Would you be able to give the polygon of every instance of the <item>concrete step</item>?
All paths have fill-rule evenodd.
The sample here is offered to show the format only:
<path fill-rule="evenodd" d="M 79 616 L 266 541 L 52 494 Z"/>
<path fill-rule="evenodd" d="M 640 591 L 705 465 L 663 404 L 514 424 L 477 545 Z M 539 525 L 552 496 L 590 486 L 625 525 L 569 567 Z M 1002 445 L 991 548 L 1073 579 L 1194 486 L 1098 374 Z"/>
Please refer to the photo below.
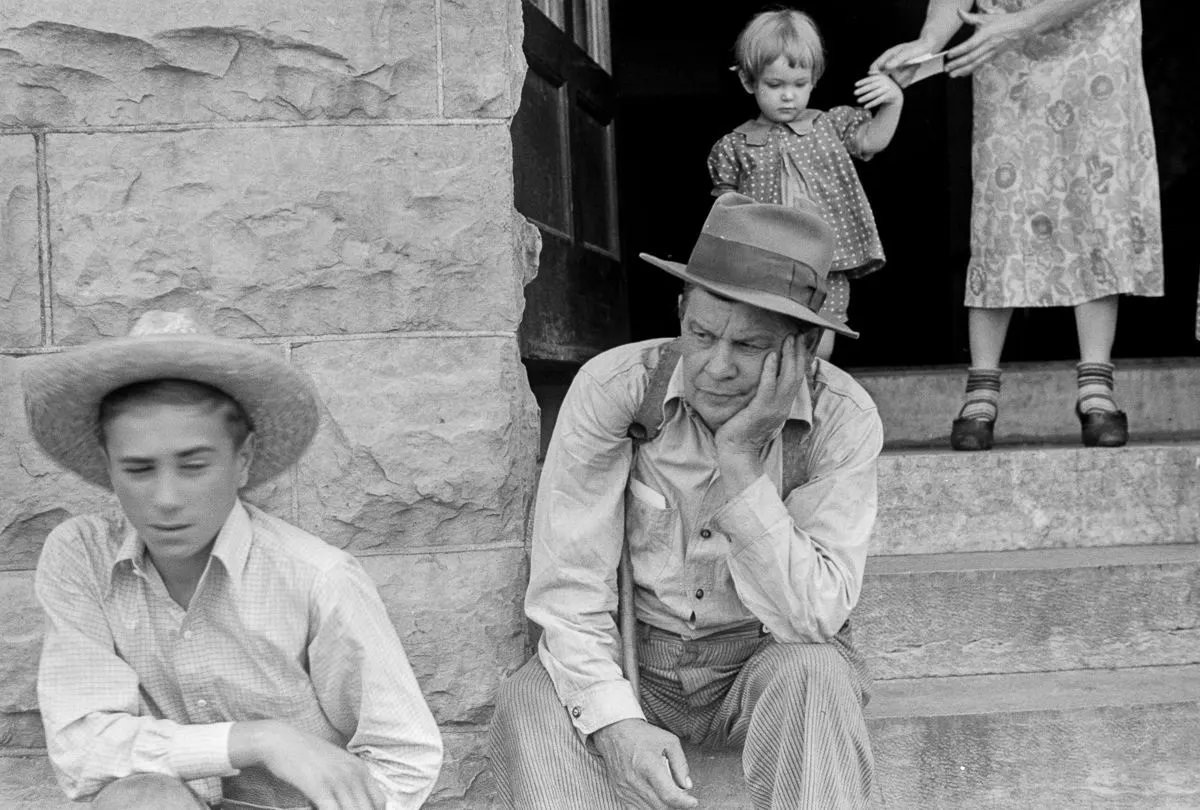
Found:
<path fill-rule="evenodd" d="M 1075 807 L 1200 808 L 1200 666 L 1189 666 L 978 676 L 879 682 L 868 711 L 884 808 L 1054 808 Z"/>
<path fill-rule="evenodd" d="M 1200 666 L 1186 666 L 897 680 L 877 683 L 867 713 L 877 770 L 877 805 L 886 808 L 1020 808 L 1200 808 Z M 689 752 L 701 806 L 707 810 L 749 810 L 738 752 Z"/>
<path fill-rule="evenodd" d="M 987 452 L 960 453 L 949 450 L 906 450 L 885 452 L 879 462 L 879 514 L 871 546 L 874 554 L 920 554 L 959 551 L 995 551 L 1030 548 L 1195 543 L 1200 537 L 1200 441 L 1134 444 L 1114 449 L 1071 447 L 998 448 Z"/>
<path fill-rule="evenodd" d="M 862 598 L 854 614 L 855 642 L 869 658 L 872 674 L 877 679 L 1185 664 L 1200 663 L 1200 544 L 1189 544 L 876 557 L 869 559 Z"/>
<path fill-rule="evenodd" d="M 903 369 L 849 369 L 872 395 L 878 405 L 885 428 L 885 439 L 890 446 L 948 446 L 950 424 L 961 407 L 966 375 L 965 368 L 956 366 Z M 1200 434 L 1200 359 L 1118 360 L 1115 387 L 1118 404 L 1129 414 L 1131 431 L 1136 440 L 1154 440 L 1182 434 Z M 1001 443 L 1058 442 L 1079 443 L 1079 425 L 1074 413 L 1076 390 L 1074 363 L 1005 365 L 996 435 Z"/>

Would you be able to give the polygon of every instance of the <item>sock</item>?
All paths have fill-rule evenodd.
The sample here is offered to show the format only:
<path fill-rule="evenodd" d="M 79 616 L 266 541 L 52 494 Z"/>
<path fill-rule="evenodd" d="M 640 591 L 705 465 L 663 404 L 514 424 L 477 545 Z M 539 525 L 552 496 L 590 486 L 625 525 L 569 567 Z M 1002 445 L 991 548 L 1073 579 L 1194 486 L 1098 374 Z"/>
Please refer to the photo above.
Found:
<path fill-rule="evenodd" d="M 959 418 L 974 419 L 995 420 L 997 416 L 1001 377 L 1001 369 L 968 368 L 968 376 L 964 404 L 959 414 Z"/>
<path fill-rule="evenodd" d="M 1077 364 L 1078 408 L 1083 413 L 1096 411 L 1105 412 L 1114 412 L 1118 410 L 1113 398 L 1114 376 L 1114 367 L 1113 363 L 1091 362 L 1081 362 Z"/>

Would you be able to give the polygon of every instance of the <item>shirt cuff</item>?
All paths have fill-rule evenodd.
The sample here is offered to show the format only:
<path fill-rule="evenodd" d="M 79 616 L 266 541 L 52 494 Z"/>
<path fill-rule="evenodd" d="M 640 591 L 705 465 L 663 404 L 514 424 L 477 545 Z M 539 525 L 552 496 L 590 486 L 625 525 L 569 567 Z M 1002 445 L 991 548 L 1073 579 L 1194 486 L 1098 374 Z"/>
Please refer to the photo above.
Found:
<path fill-rule="evenodd" d="M 582 736 L 586 737 L 599 729 L 625 719 L 646 719 L 628 680 L 618 680 L 601 682 L 571 696 L 566 703 L 566 708 L 576 729 Z"/>
<path fill-rule="evenodd" d="M 186 781 L 205 777 L 230 776 L 240 772 L 231 765 L 229 758 L 229 737 L 233 722 L 223 722 L 210 724 L 178 725 L 172 736 L 169 758 L 172 768 L 177 776 Z"/>
<path fill-rule="evenodd" d="M 731 539 L 734 555 L 767 533 L 770 527 L 791 519 L 791 517 L 770 478 L 764 474 L 719 509 L 713 518 L 714 525 Z"/>

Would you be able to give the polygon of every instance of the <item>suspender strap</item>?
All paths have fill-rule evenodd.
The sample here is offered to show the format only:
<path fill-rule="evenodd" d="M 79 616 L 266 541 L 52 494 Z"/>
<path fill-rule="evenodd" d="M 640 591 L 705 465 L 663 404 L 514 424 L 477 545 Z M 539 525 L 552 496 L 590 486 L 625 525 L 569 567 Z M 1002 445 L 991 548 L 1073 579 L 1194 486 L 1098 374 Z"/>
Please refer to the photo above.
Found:
<path fill-rule="evenodd" d="M 681 356 L 680 338 L 661 345 L 657 362 L 650 374 L 645 394 L 630 426 L 628 433 L 636 442 L 651 441 L 657 436 L 661 429 L 663 421 L 663 414 L 662 410 L 668 385 Z"/>

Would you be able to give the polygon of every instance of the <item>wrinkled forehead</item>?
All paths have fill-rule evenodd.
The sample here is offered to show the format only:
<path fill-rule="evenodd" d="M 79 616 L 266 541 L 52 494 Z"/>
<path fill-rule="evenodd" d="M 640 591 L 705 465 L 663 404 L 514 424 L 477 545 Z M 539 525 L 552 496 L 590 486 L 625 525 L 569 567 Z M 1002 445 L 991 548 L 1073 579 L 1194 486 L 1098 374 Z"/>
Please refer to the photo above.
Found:
<path fill-rule="evenodd" d="M 723 297 L 698 287 L 691 290 L 685 298 L 682 316 L 685 324 L 691 322 L 709 332 L 734 339 L 743 339 L 754 336 L 768 338 L 779 341 L 788 335 L 799 332 L 799 325 L 792 319 L 782 314 Z"/>

